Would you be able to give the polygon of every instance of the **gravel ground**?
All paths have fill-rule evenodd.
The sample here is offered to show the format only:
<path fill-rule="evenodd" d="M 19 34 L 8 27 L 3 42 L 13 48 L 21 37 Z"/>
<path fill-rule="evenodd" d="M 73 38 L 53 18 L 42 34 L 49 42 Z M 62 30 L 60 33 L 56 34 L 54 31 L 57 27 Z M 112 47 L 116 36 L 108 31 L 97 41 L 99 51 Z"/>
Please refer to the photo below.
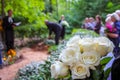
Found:
<path fill-rule="evenodd" d="M 33 46 L 31 47 L 33 48 L 25 47 L 18 51 L 22 56 L 23 58 L 15 63 L 15 64 L 10 65 L 5 67 L 2 68 L 4 69 L 0 69 L 0 77 L 1 79 L 0 80 L 14 80 L 14 78 L 18 70 L 23 67 L 27 64 L 32 63 L 30 62 L 41 61 L 47 59 L 48 53 L 48 46 L 42 45 L 41 47 L 40 44 L 42 43 L 38 43 L 38 44 Z"/>

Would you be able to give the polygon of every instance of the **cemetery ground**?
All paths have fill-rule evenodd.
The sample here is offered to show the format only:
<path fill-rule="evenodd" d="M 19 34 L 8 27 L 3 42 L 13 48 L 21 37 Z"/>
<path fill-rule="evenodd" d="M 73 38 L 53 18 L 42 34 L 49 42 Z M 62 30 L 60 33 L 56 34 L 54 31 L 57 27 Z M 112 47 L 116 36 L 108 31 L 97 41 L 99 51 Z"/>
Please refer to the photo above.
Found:
<path fill-rule="evenodd" d="M 0 69 L 0 78 L 3 80 L 13 80 L 15 78 L 16 74 L 17 73 L 19 69 L 32 62 L 40 61 L 45 60 L 47 59 L 48 53 L 48 46 L 46 45 L 42 42 L 39 42 L 38 40 L 38 42 L 34 44 L 29 47 L 27 46 L 28 47 L 25 46 L 18 50 L 18 52 L 21 56 L 20 59 L 19 59 L 13 64 L 6 66 L 3 67 L 3 69 Z"/>

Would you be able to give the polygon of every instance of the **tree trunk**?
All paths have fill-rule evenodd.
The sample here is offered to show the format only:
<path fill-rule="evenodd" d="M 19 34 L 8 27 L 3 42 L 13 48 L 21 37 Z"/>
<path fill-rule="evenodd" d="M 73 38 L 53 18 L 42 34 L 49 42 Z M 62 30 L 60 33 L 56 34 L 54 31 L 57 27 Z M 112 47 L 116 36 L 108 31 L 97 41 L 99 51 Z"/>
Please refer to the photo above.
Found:
<path fill-rule="evenodd" d="M 4 6 L 5 8 L 4 0 L 1 0 L 1 14 L 3 18 L 5 15 Z"/>
<path fill-rule="evenodd" d="M 1 19 L 5 16 L 5 12 L 4 9 L 5 5 L 5 1 L 3 0 L 1 0 Z M 4 31 L 2 32 L 0 32 L 1 38 L 2 40 L 1 41 L 4 47 L 3 50 L 6 49 L 5 40 L 5 36 Z"/>
<path fill-rule="evenodd" d="M 66 10 L 68 10 L 68 1 L 66 0 Z"/>
<path fill-rule="evenodd" d="M 53 0 L 50 0 L 50 9 L 49 7 L 51 14 L 53 10 L 52 1 Z"/>
<path fill-rule="evenodd" d="M 57 13 L 56 11 L 57 15 L 58 17 L 59 15 L 59 11 L 58 13 L 59 9 L 58 4 L 58 0 L 56 0 L 56 9 Z"/>

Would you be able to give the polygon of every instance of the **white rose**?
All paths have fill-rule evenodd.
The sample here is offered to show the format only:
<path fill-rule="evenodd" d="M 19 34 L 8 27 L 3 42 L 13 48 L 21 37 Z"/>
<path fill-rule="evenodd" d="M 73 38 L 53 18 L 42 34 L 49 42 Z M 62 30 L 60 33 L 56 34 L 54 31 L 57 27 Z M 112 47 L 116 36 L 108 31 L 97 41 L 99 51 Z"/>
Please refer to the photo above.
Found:
<path fill-rule="evenodd" d="M 78 61 L 80 61 L 81 55 L 80 51 L 76 48 L 70 47 L 65 49 L 64 49 L 60 55 L 59 58 L 61 61 L 68 65 L 72 65 Z"/>
<path fill-rule="evenodd" d="M 113 43 L 107 38 L 105 37 L 97 37 L 99 38 L 95 38 L 94 41 L 96 44 L 96 51 L 102 55 L 100 56 L 103 56 L 107 54 L 108 53 L 113 51 L 114 47 Z"/>
<path fill-rule="evenodd" d="M 83 39 L 79 41 L 79 44 L 81 52 L 87 52 L 93 50 L 95 50 L 95 44 L 93 38 L 83 38 Z"/>
<path fill-rule="evenodd" d="M 109 43 L 108 48 L 108 53 L 111 52 L 113 52 L 114 47 L 115 47 L 112 41 L 109 40 L 109 41 L 108 45 Z"/>
<path fill-rule="evenodd" d="M 96 42 L 100 44 L 107 44 L 110 40 L 108 38 L 104 37 L 96 37 L 98 38 L 94 38 L 94 42 Z"/>
<path fill-rule="evenodd" d="M 88 65 L 91 69 L 95 69 L 94 66 L 98 66 L 100 62 L 100 56 L 97 52 L 93 51 L 89 51 L 91 52 L 84 52 L 82 55 L 82 62 L 86 65 Z"/>
<path fill-rule="evenodd" d="M 105 45 L 96 44 L 96 52 L 100 54 L 102 56 L 106 55 L 108 52 L 108 47 Z"/>
<path fill-rule="evenodd" d="M 53 63 L 51 66 L 51 74 L 52 78 L 55 78 L 56 79 L 60 77 L 64 77 L 68 75 L 69 71 L 69 70 L 68 66 L 67 66 L 61 62 L 60 61 L 56 61 L 54 65 Z"/>
<path fill-rule="evenodd" d="M 76 35 L 70 39 L 67 43 L 66 45 L 67 47 L 71 46 L 78 45 L 80 38 L 80 36 Z"/>
<path fill-rule="evenodd" d="M 90 76 L 89 68 L 85 65 L 80 63 L 76 63 L 71 69 L 72 74 L 72 78 L 75 79 L 83 79 Z"/>
<path fill-rule="evenodd" d="M 73 49 L 77 52 L 80 52 L 80 46 L 75 44 L 73 44 L 69 46 L 66 46 L 66 50 L 68 48 L 72 48 Z"/>

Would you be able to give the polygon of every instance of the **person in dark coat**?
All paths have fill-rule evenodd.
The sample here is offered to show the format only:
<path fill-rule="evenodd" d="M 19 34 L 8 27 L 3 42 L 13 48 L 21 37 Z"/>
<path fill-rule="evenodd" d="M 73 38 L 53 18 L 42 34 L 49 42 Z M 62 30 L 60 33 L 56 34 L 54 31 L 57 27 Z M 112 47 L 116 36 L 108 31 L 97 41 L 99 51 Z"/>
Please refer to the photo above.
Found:
<path fill-rule="evenodd" d="M 46 20 L 45 23 L 47 26 L 49 30 L 49 37 L 50 39 L 51 35 L 53 31 L 55 35 L 55 44 L 58 45 L 59 43 L 59 39 L 61 34 L 62 26 L 56 23 L 52 22 L 50 22 Z"/>
<path fill-rule="evenodd" d="M 3 19 L 3 24 L 2 24 L 5 34 L 5 43 L 7 48 L 7 52 L 9 49 L 14 49 L 14 29 L 13 28 L 15 27 L 14 23 L 14 19 L 12 17 L 12 10 L 8 10 L 8 16 L 5 16 Z"/>
<path fill-rule="evenodd" d="M 120 80 L 120 56 L 118 57 L 114 60 L 114 61 L 112 65 L 111 72 L 111 80 Z"/>

